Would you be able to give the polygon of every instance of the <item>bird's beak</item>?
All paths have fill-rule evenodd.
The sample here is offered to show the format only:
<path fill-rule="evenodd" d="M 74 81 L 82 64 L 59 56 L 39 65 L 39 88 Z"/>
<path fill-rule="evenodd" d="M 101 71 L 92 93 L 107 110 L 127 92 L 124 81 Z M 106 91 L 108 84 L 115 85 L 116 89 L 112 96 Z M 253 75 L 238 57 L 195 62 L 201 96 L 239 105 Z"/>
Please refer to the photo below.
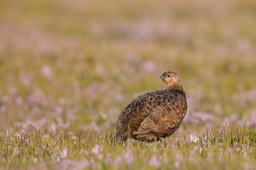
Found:
<path fill-rule="evenodd" d="M 160 75 L 159 77 L 162 81 L 163 79 L 163 75 Z"/>

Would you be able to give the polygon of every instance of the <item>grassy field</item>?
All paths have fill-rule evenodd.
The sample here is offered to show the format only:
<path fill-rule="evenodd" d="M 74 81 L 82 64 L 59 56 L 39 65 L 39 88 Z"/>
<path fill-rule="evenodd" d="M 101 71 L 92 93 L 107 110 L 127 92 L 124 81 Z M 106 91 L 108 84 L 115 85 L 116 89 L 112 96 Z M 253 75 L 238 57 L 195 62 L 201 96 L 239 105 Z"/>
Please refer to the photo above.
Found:
<path fill-rule="evenodd" d="M 177 0 L 171 1 L 164 0 L 156 1 L 139 0 L 122 1 L 76 0 L 72 1 L 62 0 L 21 0 L 17 1 L 1 0 L 0 11 L 0 100 L 0 169 L 169 169 L 256 169 L 256 43 L 256 3 L 252 0 L 225 0 L 221 2 L 208 0 L 181 1 Z M 149 144 L 137 142 L 130 143 L 126 145 L 114 143 L 115 124 L 122 109 L 139 94 L 148 91 L 164 88 L 164 84 L 157 77 L 165 70 L 176 71 L 182 78 L 188 101 L 188 112 L 180 129 L 171 137 L 161 142 Z"/>

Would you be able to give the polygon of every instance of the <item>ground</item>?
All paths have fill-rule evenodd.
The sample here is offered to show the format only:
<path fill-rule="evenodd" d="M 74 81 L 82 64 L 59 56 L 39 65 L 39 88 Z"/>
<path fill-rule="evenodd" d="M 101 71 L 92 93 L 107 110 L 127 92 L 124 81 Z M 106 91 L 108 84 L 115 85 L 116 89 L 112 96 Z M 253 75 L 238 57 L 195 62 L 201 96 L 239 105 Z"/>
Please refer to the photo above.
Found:
<path fill-rule="evenodd" d="M 15 1 L 2 0 L 0 8 L 0 75 L 1 79 L 0 90 L 0 168 L 13 169 L 116 169 L 120 167 L 128 169 L 159 169 L 256 169 L 256 132 L 255 128 L 256 118 L 256 81 L 255 77 L 256 73 L 256 3 L 252 0 L 227 0 L 220 2 L 207 0 L 203 1 L 198 0 L 186 2 L 176 0 L 172 1 L 162 0 L 158 1 L 134 0 L 124 2 L 111 0 L 104 2 L 97 0 L 52 1 L 48 0 L 23 0 Z M 122 109 L 133 99 L 141 93 L 162 88 L 166 86 L 157 78 L 165 70 L 175 71 L 181 76 L 188 100 L 188 111 L 184 121 L 179 130 L 171 137 L 161 142 L 149 144 L 137 142 L 126 145 L 114 143 L 115 124 Z"/>

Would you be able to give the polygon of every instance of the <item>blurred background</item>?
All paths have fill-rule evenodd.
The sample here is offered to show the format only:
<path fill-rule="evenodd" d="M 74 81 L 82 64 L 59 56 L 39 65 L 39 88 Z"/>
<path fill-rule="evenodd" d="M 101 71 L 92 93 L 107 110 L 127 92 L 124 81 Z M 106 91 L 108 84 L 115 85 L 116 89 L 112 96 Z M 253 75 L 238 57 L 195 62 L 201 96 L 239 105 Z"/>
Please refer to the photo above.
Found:
<path fill-rule="evenodd" d="M 228 0 L 218 1 L 204 0 L 182 1 L 176 0 L 172 1 L 162 0 L 157 1 L 139 0 L 121 1 L 109 0 L 105 1 L 93 0 L 36 0 L 21 0 L 17 1 L 1 0 L 0 11 L 0 111 L 0 130 L 16 127 L 27 128 L 31 126 L 55 134 L 58 129 L 75 130 L 100 130 L 115 132 L 115 124 L 122 109 L 139 94 L 149 91 L 166 87 L 157 77 L 164 71 L 169 70 L 177 72 L 182 78 L 184 86 L 188 99 L 188 111 L 180 132 L 184 130 L 199 133 L 210 127 L 220 127 L 225 124 L 229 126 L 239 126 L 256 123 L 256 30 L 256 2 L 252 0 Z"/>

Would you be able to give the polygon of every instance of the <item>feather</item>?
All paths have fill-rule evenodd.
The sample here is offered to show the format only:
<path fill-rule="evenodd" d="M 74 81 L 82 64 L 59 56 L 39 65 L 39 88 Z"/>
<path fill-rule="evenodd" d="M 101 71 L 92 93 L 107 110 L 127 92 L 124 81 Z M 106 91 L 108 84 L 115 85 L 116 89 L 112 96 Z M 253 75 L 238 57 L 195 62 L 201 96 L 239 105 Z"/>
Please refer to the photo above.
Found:
<path fill-rule="evenodd" d="M 175 72 L 166 71 L 159 77 L 167 84 L 167 88 L 146 93 L 139 96 L 132 101 L 121 113 L 118 119 L 116 129 L 116 140 L 126 141 L 128 137 L 138 140 L 148 142 L 159 140 L 161 138 L 167 137 L 174 133 L 178 128 L 182 122 L 187 110 L 187 105 L 185 92 L 183 90 L 182 84 L 180 79 Z"/>

